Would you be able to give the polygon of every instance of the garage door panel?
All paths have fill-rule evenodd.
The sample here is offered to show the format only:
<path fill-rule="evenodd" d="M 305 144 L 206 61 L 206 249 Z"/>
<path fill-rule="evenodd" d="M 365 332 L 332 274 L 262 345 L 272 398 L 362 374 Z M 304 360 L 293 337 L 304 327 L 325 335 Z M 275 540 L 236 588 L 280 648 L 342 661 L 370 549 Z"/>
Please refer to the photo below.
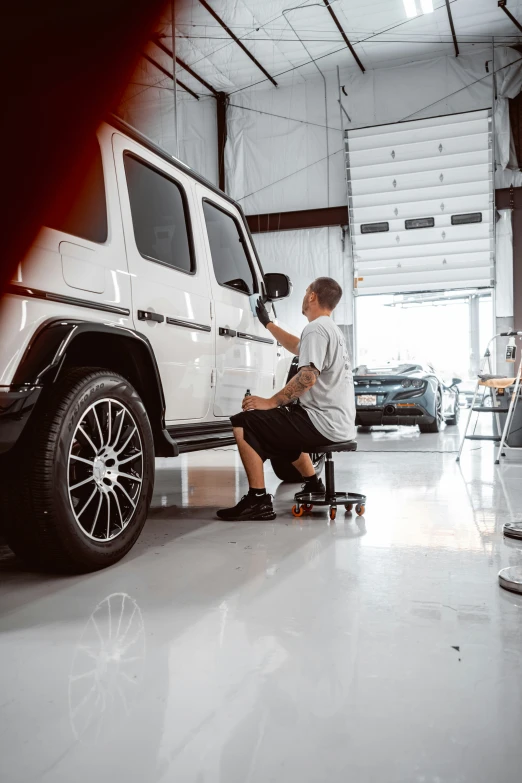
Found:
<path fill-rule="evenodd" d="M 491 226 L 487 223 L 473 224 L 458 226 L 439 225 L 435 228 L 410 230 L 404 230 L 404 221 L 402 221 L 402 230 L 389 231 L 385 233 L 365 234 L 355 235 L 353 246 L 357 252 L 366 249 L 388 248 L 391 240 L 395 245 L 402 247 L 416 246 L 420 248 L 430 245 L 450 244 L 456 242 L 484 240 L 489 246 Z"/>
<path fill-rule="evenodd" d="M 398 184 L 399 178 L 405 175 L 417 174 L 423 172 L 436 172 L 438 179 L 441 172 L 445 175 L 449 171 L 457 169 L 460 171 L 467 167 L 483 165 L 489 165 L 490 159 L 490 153 L 489 148 L 475 151 L 459 151 L 453 155 L 430 157 L 425 156 L 420 159 L 402 160 L 354 167 L 350 165 L 350 176 L 354 184 L 362 180 L 373 180 L 388 177 L 392 183 L 395 178 Z"/>
<path fill-rule="evenodd" d="M 393 148 L 394 146 L 421 143 L 425 141 L 438 141 L 443 143 L 445 139 L 456 139 L 471 135 L 479 135 L 488 133 L 491 128 L 491 122 L 487 109 L 482 111 L 450 115 L 443 117 L 411 121 L 352 130 L 349 131 L 349 142 L 350 150 L 354 152 L 360 152 L 371 149 Z"/>
<path fill-rule="evenodd" d="M 442 190 L 441 185 L 448 186 L 472 182 L 483 183 L 490 175 L 491 168 L 489 163 L 475 165 L 444 168 L 426 172 L 420 171 L 402 175 L 368 178 L 350 182 L 353 195 L 373 194 L 386 192 L 391 193 L 420 188 L 429 188 Z"/>
<path fill-rule="evenodd" d="M 420 272 L 424 270 L 441 269 L 446 265 L 450 268 L 490 268 L 493 254 L 488 250 L 473 253 L 460 253 L 436 255 L 413 255 L 409 257 L 404 256 L 385 259 L 358 258 L 358 271 L 365 275 L 384 270 L 400 269 Z"/>
<path fill-rule="evenodd" d="M 426 159 L 443 160 L 450 156 L 464 152 L 483 152 L 484 146 L 483 133 L 459 137 L 458 139 L 452 138 L 426 140 L 404 144 L 390 144 L 384 147 L 372 148 L 358 152 L 355 165 L 350 159 L 350 166 L 352 170 L 371 165 L 401 164 L 409 161 Z"/>
<path fill-rule="evenodd" d="M 484 195 L 484 184 L 481 180 L 474 182 L 460 183 L 451 185 L 445 184 L 436 190 L 432 187 L 422 187 L 411 190 L 398 191 L 394 189 L 394 192 L 383 191 L 365 194 L 357 194 L 357 200 L 351 199 L 350 209 L 361 207 L 371 206 L 403 205 L 414 204 L 419 200 L 426 201 L 457 197 L 466 197 L 470 195 Z M 352 190 L 350 182 L 348 191 Z"/>
<path fill-rule="evenodd" d="M 494 247 L 492 145 L 490 111 L 482 111 L 363 129 L 345 131 L 346 159 L 349 203 L 349 223 L 358 293 L 376 293 L 384 289 L 396 291 L 429 290 L 430 286 L 453 288 L 460 286 L 490 286 L 493 273 Z M 429 217 L 431 224 L 426 227 L 407 227 L 406 220 Z M 453 224 L 457 214 L 459 223 Z"/>
<path fill-rule="evenodd" d="M 445 258 L 449 255 L 460 255 L 464 253 L 469 254 L 473 259 L 479 252 L 492 252 L 492 245 L 479 240 L 445 243 L 442 249 L 441 244 L 425 245 L 421 247 L 417 246 L 408 246 L 386 248 L 354 249 L 354 258 L 356 271 L 359 260 L 385 260 L 388 258 L 394 260 L 404 257 L 437 257 L 442 254 Z"/>
<path fill-rule="evenodd" d="M 439 215 L 442 219 L 446 217 L 451 224 L 451 215 L 481 212 L 483 221 L 489 220 L 490 206 L 490 199 L 489 194 L 474 194 L 463 196 L 422 200 L 411 202 L 403 202 L 391 204 L 363 206 L 353 210 L 352 217 L 354 225 L 383 221 L 390 222 L 390 230 L 393 221 L 399 219 L 404 220 L 419 217 Z"/>

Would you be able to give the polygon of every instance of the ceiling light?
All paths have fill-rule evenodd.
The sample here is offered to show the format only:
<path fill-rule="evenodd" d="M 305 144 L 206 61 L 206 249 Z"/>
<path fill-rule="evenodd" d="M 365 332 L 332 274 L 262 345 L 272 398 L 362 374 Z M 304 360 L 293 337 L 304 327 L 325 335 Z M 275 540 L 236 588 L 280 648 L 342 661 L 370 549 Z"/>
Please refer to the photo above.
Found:
<path fill-rule="evenodd" d="M 433 0 L 420 0 L 421 9 L 423 13 L 423 14 L 432 13 L 434 10 L 433 4 Z"/>
<path fill-rule="evenodd" d="M 403 0 L 405 11 L 408 18 L 413 18 L 417 16 L 416 0 Z"/>

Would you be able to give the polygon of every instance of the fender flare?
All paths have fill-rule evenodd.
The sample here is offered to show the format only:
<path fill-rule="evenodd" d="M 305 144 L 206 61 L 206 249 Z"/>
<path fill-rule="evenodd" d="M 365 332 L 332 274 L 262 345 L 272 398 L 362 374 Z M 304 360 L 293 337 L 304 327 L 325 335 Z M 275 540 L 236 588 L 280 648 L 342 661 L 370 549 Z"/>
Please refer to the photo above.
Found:
<path fill-rule="evenodd" d="M 165 400 L 160 373 L 151 343 L 144 335 L 132 329 L 116 324 L 65 318 L 46 322 L 36 331 L 25 352 L 13 378 L 13 385 L 21 386 L 44 387 L 55 382 L 68 355 L 77 340 L 89 334 L 104 334 L 125 341 L 127 345 L 134 345 L 141 354 L 141 361 L 136 365 L 147 372 L 147 399 L 143 400 L 146 407 L 154 437 L 156 456 L 178 456 L 179 449 L 165 428 Z"/>

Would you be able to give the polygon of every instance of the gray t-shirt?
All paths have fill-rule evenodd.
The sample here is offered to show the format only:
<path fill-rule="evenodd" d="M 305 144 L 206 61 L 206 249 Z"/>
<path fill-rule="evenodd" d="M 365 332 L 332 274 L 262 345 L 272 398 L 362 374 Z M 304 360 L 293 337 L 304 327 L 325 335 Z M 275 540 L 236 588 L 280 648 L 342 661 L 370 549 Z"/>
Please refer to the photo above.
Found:
<path fill-rule="evenodd" d="M 319 370 L 320 374 L 314 386 L 302 395 L 299 402 L 306 410 L 313 424 L 320 433 L 330 440 L 339 442 L 355 439 L 355 398 L 352 371 L 345 340 L 341 331 L 329 316 L 321 316 L 308 324 L 302 332 L 299 350 L 299 368 L 312 365 Z"/>

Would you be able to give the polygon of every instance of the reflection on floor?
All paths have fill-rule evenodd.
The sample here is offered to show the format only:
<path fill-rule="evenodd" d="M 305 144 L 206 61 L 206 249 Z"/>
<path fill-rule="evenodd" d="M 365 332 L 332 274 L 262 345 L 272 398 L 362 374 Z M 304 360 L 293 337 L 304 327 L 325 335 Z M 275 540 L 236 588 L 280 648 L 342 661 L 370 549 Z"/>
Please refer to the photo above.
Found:
<path fill-rule="evenodd" d="M 336 458 L 338 486 L 368 493 L 366 518 L 340 517 L 332 524 L 322 511 L 295 520 L 290 514 L 293 487 L 279 484 L 269 469 L 266 483 L 274 494 L 278 520 L 268 523 L 224 523 L 214 519 L 215 508 L 233 503 L 247 489 L 235 449 L 189 455 L 175 461 L 159 460 L 153 508 L 141 539 L 127 559 L 111 569 L 82 577 L 59 579 L 29 573 L 6 551 L 1 562 L 0 604 L 2 717 L 0 743 L 4 783 L 43 781 L 50 783 L 171 783 L 342 783 L 515 783 L 522 776 L 522 598 L 499 589 L 496 575 L 501 566 L 522 564 L 522 545 L 502 539 L 502 526 L 507 520 L 522 521 L 522 463 L 494 467 L 490 444 L 469 444 L 459 468 L 455 460 L 459 432 L 449 427 L 438 435 L 420 435 L 414 428 L 360 435 L 360 452 Z"/>

